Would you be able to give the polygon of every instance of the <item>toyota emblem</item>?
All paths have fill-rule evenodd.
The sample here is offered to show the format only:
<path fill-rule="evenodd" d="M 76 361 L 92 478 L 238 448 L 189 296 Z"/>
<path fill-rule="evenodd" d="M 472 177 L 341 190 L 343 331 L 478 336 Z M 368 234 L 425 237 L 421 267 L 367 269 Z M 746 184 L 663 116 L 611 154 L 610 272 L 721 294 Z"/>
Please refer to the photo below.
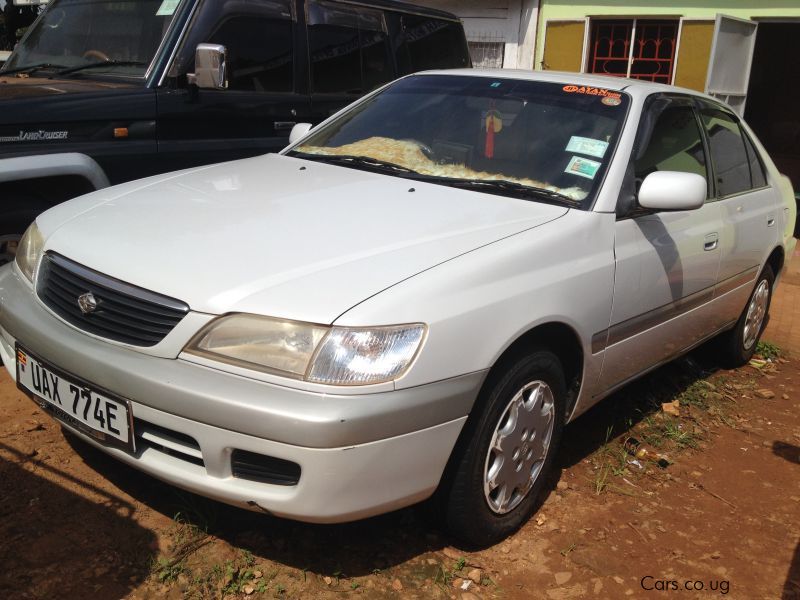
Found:
<path fill-rule="evenodd" d="M 79 296 L 77 302 L 80 309 L 83 314 L 88 314 L 92 313 L 97 310 L 98 305 L 98 301 L 90 291 Z"/>

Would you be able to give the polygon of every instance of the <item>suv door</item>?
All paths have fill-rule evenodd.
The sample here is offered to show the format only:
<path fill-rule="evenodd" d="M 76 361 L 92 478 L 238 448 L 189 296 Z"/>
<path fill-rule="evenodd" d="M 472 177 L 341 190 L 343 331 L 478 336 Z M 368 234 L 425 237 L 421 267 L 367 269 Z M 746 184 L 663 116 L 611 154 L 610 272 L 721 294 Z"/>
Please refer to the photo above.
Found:
<path fill-rule="evenodd" d="M 765 170 L 751 140 L 743 128 L 737 116 L 727 109 L 714 103 L 702 101 L 700 105 L 700 115 L 707 135 L 714 175 L 715 196 L 725 225 L 720 238 L 721 259 L 716 296 L 721 299 L 720 310 L 731 323 L 739 317 L 761 267 L 771 249 L 778 245 L 781 233 L 778 226 L 779 200 L 775 189 L 769 186 Z"/>
<path fill-rule="evenodd" d="M 708 201 L 698 210 L 672 212 L 651 212 L 638 208 L 622 212 L 616 223 L 615 246 L 616 266 L 613 305 L 609 329 L 595 340 L 595 352 L 607 346 L 601 374 L 601 390 L 606 390 L 675 355 L 714 332 L 720 325 L 709 313 L 708 304 L 712 299 L 720 261 L 719 239 L 722 223 L 718 202 Z M 654 97 L 643 114 L 633 158 L 629 167 L 629 187 L 638 186 L 649 173 L 656 171 L 679 171 L 695 173 L 709 179 L 708 159 L 699 120 L 690 99 L 681 97 Z"/>
<path fill-rule="evenodd" d="M 289 134 L 295 122 L 310 121 L 310 103 L 307 91 L 303 27 L 297 19 L 293 0 L 261 0 L 257 2 L 241 2 L 237 0 L 203 0 L 169 72 L 169 79 L 158 91 L 159 122 L 158 127 L 159 155 L 165 170 L 198 164 L 228 160 L 279 150 L 287 145 Z M 194 52 L 198 43 L 222 44 L 227 48 L 228 89 L 200 89 L 187 83 L 186 74 L 194 71 Z"/>

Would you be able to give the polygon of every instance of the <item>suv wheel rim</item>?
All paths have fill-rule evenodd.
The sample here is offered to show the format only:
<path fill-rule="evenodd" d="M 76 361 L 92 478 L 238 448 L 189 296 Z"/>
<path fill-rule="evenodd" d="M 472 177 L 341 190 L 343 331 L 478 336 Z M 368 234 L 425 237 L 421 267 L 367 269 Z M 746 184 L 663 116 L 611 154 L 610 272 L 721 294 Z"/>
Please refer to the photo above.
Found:
<path fill-rule="evenodd" d="M 538 380 L 526 384 L 512 397 L 499 420 L 491 440 L 484 467 L 484 496 L 491 510 L 497 514 L 506 514 L 518 506 L 530 491 L 540 472 L 549 449 L 554 426 L 554 399 L 552 391 L 545 382 Z"/>
<path fill-rule="evenodd" d="M 749 350 L 755 343 L 762 326 L 766 313 L 769 296 L 769 283 L 764 279 L 762 279 L 756 289 L 749 304 L 744 327 L 743 340 L 745 350 Z"/>

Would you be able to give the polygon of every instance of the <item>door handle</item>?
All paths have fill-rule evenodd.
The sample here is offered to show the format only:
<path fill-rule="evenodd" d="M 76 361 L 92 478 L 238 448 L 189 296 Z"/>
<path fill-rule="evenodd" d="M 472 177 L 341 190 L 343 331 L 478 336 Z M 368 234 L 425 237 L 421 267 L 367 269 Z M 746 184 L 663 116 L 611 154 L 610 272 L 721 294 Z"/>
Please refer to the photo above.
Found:
<path fill-rule="evenodd" d="M 718 242 L 718 233 L 712 233 L 705 236 L 704 249 L 706 251 L 711 251 L 717 248 Z"/>
<path fill-rule="evenodd" d="M 767 226 L 769 227 L 773 227 L 775 224 L 775 218 L 773 217 L 769 217 L 767 221 Z"/>
<path fill-rule="evenodd" d="M 276 131 L 280 131 L 291 130 L 297 122 L 289 121 L 274 121 L 274 127 Z"/>

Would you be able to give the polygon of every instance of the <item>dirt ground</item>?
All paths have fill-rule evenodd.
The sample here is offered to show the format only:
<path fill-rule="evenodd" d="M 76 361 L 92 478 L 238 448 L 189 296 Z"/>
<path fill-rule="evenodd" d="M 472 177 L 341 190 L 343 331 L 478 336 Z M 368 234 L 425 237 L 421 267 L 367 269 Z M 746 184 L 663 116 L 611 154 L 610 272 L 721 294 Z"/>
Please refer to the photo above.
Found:
<path fill-rule="evenodd" d="M 556 471 L 538 514 L 516 534 L 497 546 L 479 550 L 461 548 L 412 508 L 358 523 L 334 526 L 315 526 L 278 520 L 224 506 L 183 492 L 130 469 L 67 434 L 16 389 L 4 370 L 0 381 L 0 598 L 343 598 L 552 598 L 704 598 L 711 597 L 800 599 L 800 385 L 800 345 L 785 330 L 775 328 L 793 308 L 800 275 L 789 276 L 773 308 L 773 322 L 765 337 L 785 344 L 779 357 L 770 343 L 761 347 L 763 359 L 735 371 L 719 370 L 707 348 L 672 363 L 607 399 L 567 428 Z M 622 445 L 631 436 L 671 463 L 663 468 L 646 457 L 636 460 Z"/>

